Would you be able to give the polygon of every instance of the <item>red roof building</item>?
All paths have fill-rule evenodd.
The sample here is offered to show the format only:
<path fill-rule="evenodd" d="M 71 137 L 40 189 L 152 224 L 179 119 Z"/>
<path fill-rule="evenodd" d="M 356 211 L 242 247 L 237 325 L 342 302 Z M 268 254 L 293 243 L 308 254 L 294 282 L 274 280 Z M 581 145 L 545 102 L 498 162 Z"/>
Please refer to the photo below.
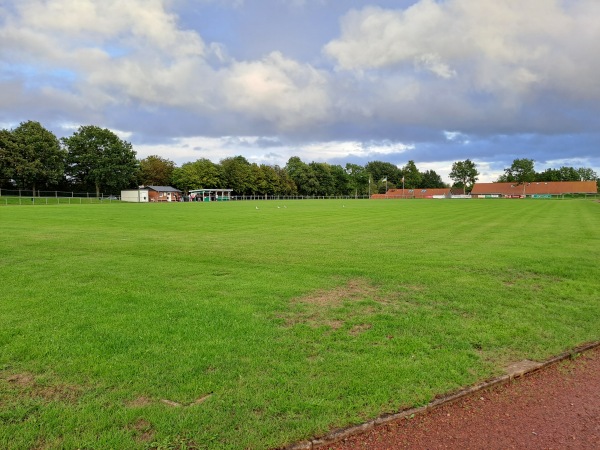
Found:
<path fill-rule="evenodd" d="M 450 197 L 450 188 L 421 189 L 398 189 L 389 189 L 386 194 L 375 194 L 371 195 L 371 199 L 389 199 L 416 198 L 420 199 L 425 198 L 441 198 Z"/>
<path fill-rule="evenodd" d="M 528 182 L 523 184 L 511 183 L 476 183 L 470 193 L 474 197 L 494 196 L 499 197 L 524 197 L 538 195 L 553 195 L 576 194 L 597 194 L 597 186 L 595 181 L 571 181 L 567 182 Z"/>

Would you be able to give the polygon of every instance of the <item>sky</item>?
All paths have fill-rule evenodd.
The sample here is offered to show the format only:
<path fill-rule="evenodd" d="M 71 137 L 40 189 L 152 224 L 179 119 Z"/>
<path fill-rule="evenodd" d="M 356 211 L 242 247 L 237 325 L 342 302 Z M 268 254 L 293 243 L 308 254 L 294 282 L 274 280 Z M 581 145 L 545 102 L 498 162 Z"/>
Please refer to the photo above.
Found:
<path fill-rule="evenodd" d="M 216 162 L 239 154 L 256 163 L 284 166 L 289 158 L 297 155 L 306 163 L 314 161 L 338 164 L 386 161 L 402 167 L 412 159 L 421 171 L 434 170 L 447 182 L 452 163 L 469 158 L 477 164 L 481 182 L 494 181 L 516 158 L 532 158 L 538 171 L 562 166 L 589 167 L 600 173 L 600 1 L 596 0 L 40 0 L 0 0 L 0 128 L 10 129 L 27 120 L 36 120 L 60 137 L 69 136 L 84 124 L 108 128 L 132 144 L 140 159 L 156 154 L 180 164 L 206 158 Z"/>

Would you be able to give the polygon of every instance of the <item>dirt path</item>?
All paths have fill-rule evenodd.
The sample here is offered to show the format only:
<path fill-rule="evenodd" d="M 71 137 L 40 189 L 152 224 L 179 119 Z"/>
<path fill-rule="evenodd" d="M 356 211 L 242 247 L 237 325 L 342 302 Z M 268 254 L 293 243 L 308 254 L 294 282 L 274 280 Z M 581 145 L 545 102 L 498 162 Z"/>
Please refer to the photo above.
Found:
<path fill-rule="evenodd" d="M 325 447 L 332 450 L 367 449 L 371 450 L 396 449 L 544 449 L 600 449 L 600 348 L 596 347 L 573 360 L 564 361 L 492 389 L 479 392 L 411 419 L 403 419 L 397 422 L 379 426 L 365 433 Z"/>

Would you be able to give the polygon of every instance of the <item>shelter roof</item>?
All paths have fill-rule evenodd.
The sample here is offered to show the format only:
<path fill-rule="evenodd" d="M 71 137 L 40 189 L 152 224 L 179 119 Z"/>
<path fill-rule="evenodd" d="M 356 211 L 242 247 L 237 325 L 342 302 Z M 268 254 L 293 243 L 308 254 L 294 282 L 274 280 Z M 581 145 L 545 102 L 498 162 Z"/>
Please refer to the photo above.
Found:
<path fill-rule="evenodd" d="M 211 188 L 209 189 L 196 189 L 188 191 L 191 193 L 195 193 L 214 192 L 232 192 L 233 190 L 234 189 L 215 188 Z"/>

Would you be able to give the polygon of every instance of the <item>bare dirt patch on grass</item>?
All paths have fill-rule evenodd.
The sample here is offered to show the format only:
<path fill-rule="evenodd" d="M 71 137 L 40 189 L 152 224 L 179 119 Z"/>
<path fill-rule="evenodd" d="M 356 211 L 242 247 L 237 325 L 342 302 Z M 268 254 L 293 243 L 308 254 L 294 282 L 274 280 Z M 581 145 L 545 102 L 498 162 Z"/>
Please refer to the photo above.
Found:
<path fill-rule="evenodd" d="M 352 327 L 349 332 L 351 335 L 356 336 L 372 328 L 372 325 L 368 323 L 364 323 L 366 324 L 359 324 Z"/>
<path fill-rule="evenodd" d="M 320 290 L 306 296 L 294 299 L 292 303 L 298 303 L 326 307 L 336 307 L 342 305 L 344 301 L 351 300 L 363 300 L 367 298 L 378 298 L 378 289 L 374 286 L 370 284 L 367 280 L 358 278 L 358 279 L 349 280 L 346 285 L 340 286 L 327 290 Z"/>
<path fill-rule="evenodd" d="M 4 381 L 12 391 L 17 391 L 18 395 L 22 395 L 47 401 L 55 401 L 67 403 L 74 403 L 81 396 L 83 391 L 82 387 L 76 385 L 52 382 L 44 380 L 28 372 L 23 373 L 9 374 L 0 374 L 0 382 Z"/>
<path fill-rule="evenodd" d="M 9 375 L 6 379 L 8 383 L 18 387 L 26 387 L 31 386 L 35 383 L 35 378 L 32 374 L 28 373 L 20 373 L 18 374 Z"/>
<path fill-rule="evenodd" d="M 415 304 L 413 300 L 413 295 L 422 295 L 423 288 L 418 286 L 411 286 L 399 285 L 390 290 L 383 289 L 364 278 L 354 278 L 339 286 L 329 289 L 319 290 L 291 300 L 289 310 L 278 313 L 276 317 L 284 320 L 284 326 L 288 328 L 298 325 L 304 325 L 314 328 L 325 328 L 330 332 L 346 328 L 350 335 L 357 336 L 370 330 L 373 326 L 368 319 L 379 313 L 392 311 L 396 313 L 413 308 Z"/>
<path fill-rule="evenodd" d="M 278 317 L 284 319 L 286 328 L 301 324 L 307 325 L 313 328 L 325 327 L 332 331 L 341 329 L 350 321 L 357 317 L 363 317 L 374 313 L 373 307 L 368 305 L 369 302 L 378 302 L 382 297 L 379 289 L 367 280 L 359 278 L 350 280 L 343 285 L 330 289 L 317 291 L 304 296 L 292 299 L 290 303 L 291 310 L 278 315 Z M 358 333 L 359 329 L 353 332 Z"/>
<path fill-rule="evenodd" d="M 139 443 L 147 443 L 153 441 L 155 435 L 155 431 L 153 428 L 151 423 L 145 419 L 140 418 L 128 426 L 128 429 L 132 431 L 134 435 L 134 439 Z"/>
<path fill-rule="evenodd" d="M 140 408 L 145 407 L 153 403 L 151 399 L 147 397 L 143 396 L 141 396 L 125 403 L 126 406 L 132 408 Z"/>

